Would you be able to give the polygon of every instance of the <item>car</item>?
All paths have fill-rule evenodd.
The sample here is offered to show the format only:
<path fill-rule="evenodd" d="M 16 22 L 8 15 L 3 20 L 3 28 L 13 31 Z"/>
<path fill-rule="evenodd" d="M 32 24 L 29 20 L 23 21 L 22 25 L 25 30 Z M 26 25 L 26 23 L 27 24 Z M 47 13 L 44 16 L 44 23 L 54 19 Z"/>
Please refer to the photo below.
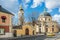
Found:
<path fill-rule="evenodd" d="M 55 36 L 55 33 L 46 33 L 47 36 Z"/>

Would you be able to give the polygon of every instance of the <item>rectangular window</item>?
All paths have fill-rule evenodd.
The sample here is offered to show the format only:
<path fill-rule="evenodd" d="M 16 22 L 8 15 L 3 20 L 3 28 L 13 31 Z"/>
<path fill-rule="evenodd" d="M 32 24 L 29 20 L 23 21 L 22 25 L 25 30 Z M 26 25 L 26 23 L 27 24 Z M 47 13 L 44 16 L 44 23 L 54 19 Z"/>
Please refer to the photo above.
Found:
<path fill-rule="evenodd" d="M 51 26 L 54 27 L 54 25 Z"/>
<path fill-rule="evenodd" d="M 52 32 L 54 32 L 54 28 L 52 28 Z"/>
<path fill-rule="evenodd" d="M 45 27 L 48 27 L 48 25 L 45 25 Z"/>
<path fill-rule="evenodd" d="M 45 18 L 45 22 L 47 19 L 48 18 Z"/>
<path fill-rule="evenodd" d="M 4 29 L 0 29 L 0 35 L 1 35 L 5 34 Z"/>
<path fill-rule="evenodd" d="M 5 23 L 5 19 L 1 19 L 3 20 L 1 21 Z"/>
<path fill-rule="evenodd" d="M 46 28 L 46 32 L 48 32 L 48 28 Z"/>
<path fill-rule="evenodd" d="M 50 17 L 49 20 L 50 22 Z"/>
<path fill-rule="evenodd" d="M 2 21 L 4 24 L 6 20 L 6 16 L 1 16 Z"/>
<path fill-rule="evenodd" d="M 38 26 L 41 27 L 41 24 Z"/>
<path fill-rule="evenodd" d="M 36 32 L 36 34 L 39 34 L 39 32 Z"/>
<path fill-rule="evenodd" d="M 39 33 L 41 33 L 41 28 L 39 28 Z"/>

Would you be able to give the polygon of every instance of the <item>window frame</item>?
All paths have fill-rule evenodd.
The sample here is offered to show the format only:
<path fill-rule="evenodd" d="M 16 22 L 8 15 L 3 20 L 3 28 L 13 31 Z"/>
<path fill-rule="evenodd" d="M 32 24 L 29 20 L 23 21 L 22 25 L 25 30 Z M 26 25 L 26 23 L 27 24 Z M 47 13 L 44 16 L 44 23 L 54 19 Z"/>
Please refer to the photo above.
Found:
<path fill-rule="evenodd" d="M 51 26 L 54 27 L 54 25 Z"/>
<path fill-rule="evenodd" d="M 39 28 L 39 33 L 41 33 L 41 28 Z"/>
<path fill-rule="evenodd" d="M 0 35 L 5 35 L 5 31 L 4 28 L 0 28 L 0 32 L 4 32 L 2 33 L 0 33 Z"/>
<path fill-rule="evenodd" d="M 52 32 L 54 32 L 54 28 L 52 28 Z"/>
<path fill-rule="evenodd" d="M 6 21 L 6 16 L 1 16 L 2 22 L 5 23 Z"/>
<path fill-rule="evenodd" d="M 46 32 L 48 32 L 48 28 L 46 28 Z"/>

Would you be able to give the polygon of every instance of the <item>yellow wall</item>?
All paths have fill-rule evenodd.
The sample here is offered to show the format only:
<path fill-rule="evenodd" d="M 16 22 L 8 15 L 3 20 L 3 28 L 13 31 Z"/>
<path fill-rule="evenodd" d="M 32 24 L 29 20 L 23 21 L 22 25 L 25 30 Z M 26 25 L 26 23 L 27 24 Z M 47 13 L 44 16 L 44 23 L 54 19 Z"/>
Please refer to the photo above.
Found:
<path fill-rule="evenodd" d="M 25 35 L 25 31 L 27 27 L 29 30 L 29 35 L 33 35 L 33 30 L 32 26 L 28 25 L 24 25 L 23 24 L 22 29 L 16 29 L 17 33 L 17 36 Z"/>
<path fill-rule="evenodd" d="M 48 28 L 48 32 L 51 33 L 55 33 L 59 31 L 58 26 L 57 28 L 57 23 L 55 22 L 50 22 L 50 24 Z M 52 28 L 54 28 L 54 31 L 52 31 Z M 51 26 L 54 25 L 54 27 Z"/>

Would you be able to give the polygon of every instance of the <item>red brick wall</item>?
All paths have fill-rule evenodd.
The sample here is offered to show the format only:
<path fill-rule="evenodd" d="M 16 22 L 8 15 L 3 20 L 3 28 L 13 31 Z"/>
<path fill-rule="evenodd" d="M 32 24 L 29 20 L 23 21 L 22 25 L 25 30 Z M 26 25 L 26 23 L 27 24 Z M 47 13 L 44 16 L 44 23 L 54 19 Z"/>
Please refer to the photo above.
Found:
<path fill-rule="evenodd" d="M 6 31 L 4 32 L 9 32 L 9 26 L 0 26 L 0 28 L 2 28 Z"/>

